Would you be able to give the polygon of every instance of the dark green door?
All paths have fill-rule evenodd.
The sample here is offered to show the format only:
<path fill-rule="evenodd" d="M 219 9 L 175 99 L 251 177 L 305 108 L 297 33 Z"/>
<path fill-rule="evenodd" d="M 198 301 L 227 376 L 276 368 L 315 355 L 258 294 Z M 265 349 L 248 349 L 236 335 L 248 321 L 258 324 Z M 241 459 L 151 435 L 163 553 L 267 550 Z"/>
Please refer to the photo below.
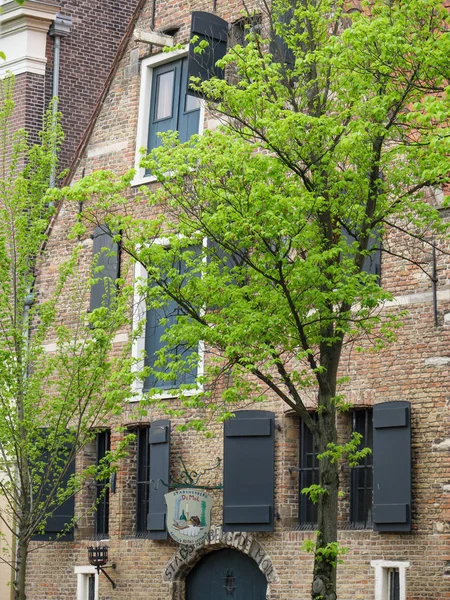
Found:
<path fill-rule="evenodd" d="M 188 576 L 186 584 L 186 600 L 266 600 L 267 580 L 253 559 L 237 550 L 225 549 L 208 554 L 201 559 Z"/>

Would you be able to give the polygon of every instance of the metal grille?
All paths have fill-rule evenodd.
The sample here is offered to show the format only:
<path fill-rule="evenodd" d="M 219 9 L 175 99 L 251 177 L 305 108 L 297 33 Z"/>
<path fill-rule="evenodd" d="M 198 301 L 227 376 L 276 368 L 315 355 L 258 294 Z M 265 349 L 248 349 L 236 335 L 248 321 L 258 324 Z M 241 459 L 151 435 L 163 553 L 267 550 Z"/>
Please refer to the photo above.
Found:
<path fill-rule="evenodd" d="M 149 468 L 150 453 L 149 436 L 149 427 L 137 429 L 137 471 L 136 494 L 136 532 L 138 535 L 147 533 L 147 517 L 149 505 L 149 481 L 150 477 Z"/>
<path fill-rule="evenodd" d="M 313 436 L 302 420 L 300 420 L 300 440 L 299 463 L 299 523 L 301 528 L 310 529 L 314 529 L 317 522 L 317 505 L 312 502 L 306 495 L 301 493 L 301 490 L 312 485 L 319 483 L 319 463 L 317 457 L 318 451 Z"/>
<path fill-rule="evenodd" d="M 108 482 L 104 480 L 97 482 L 97 505 L 95 527 L 95 535 L 108 534 L 109 528 L 109 487 L 107 487 Z M 110 431 L 108 430 L 97 433 L 97 466 L 100 462 L 106 455 L 106 454 L 110 449 Z"/>
<path fill-rule="evenodd" d="M 96 600 L 95 597 L 95 577 L 94 575 L 90 575 L 88 579 L 88 600 Z"/>
<path fill-rule="evenodd" d="M 351 470 L 350 520 L 352 528 L 370 528 L 372 524 L 373 473 L 373 467 L 372 454 L 368 454 L 356 467 Z M 360 449 L 367 448 L 373 448 L 373 409 L 353 410 L 353 417 L 352 430 L 362 435 Z"/>
<path fill-rule="evenodd" d="M 388 600 L 400 600 L 400 584 L 399 569 L 390 569 L 388 579 L 389 585 L 389 589 Z"/>

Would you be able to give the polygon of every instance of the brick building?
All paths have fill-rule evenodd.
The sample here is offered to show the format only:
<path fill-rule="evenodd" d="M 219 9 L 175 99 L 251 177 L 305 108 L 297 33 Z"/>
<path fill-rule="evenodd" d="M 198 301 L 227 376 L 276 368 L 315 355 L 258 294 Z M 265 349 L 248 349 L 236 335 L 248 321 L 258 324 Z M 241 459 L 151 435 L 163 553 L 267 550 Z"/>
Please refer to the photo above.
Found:
<path fill-rule="evenodd" d="M 14 99 L 15 103 L 14 117 L 11 126 L 11 133 L 22 128 L 28 133 L 30 141 L 36 142 L 42 126 L 42 117 L 52 97 L 55 83 L 55 65 L 58 73 L 57 91 L 59 99 L 59 108 L 62 112 L 65 138 L 60 158 L 61 170 L 68 167 L 99 99 L 105 82 L 127 28 L 133 25 L 133 14 L 139 4 L 138 0 L 115 0 L 99 3 L 88 0 L 57 0 L 53 1 L 27 0 L 20 7 L 14 0 L 0 0 L 0 47 L 7 57 L 0 66 L 0 78 L 9 72 L 15 75 Z M 10 577 L 10 567 L 2 562 L 0 566 L 0 595 L 5 598 L 9 597 L 12 588 L 6 587 Z M 54 45 L 59 44 L 59 67 L 55 60 Z"/>
<path fill-rule="evenodd" d="M 238 433 L 215 426 L 216 438 L 207 441 L 199 434 L 175 431 L 185 418 L 168 420 L 155 408 L 148 417 L 137 421 L 132 401 L 118 422 L 98 435 L 96 448 L 86 448 L 83 460 L 94 460 L 119 441 L 118 423 L 137 430 L 137 443 L 122 463 L 114 485 L 94 516 L 85 516 L 76 525 L 72 541 L 60 541 L 31 554 L 28 578 L 28 596 L 31 600 L 98 599 L 198 600 L 205 598 L 239 597 L 290 600 L 309 597 L 312 561 L 300 548 L 303 541 L 311 537 L 315 519 L 314 510 L 298 492 L 313 480 L 317 464 L 311 438 L 300 421 L 270 396 L 261 406 L 237 415 Z M 346 356 L 342 363 L 353 381 L 346 393 L 355 408 L 340 419 L 339 428 L 343 437 L 353 430 L 361 432 L 367 445 L 371 445 L 373 430 L 400 429 L 400 438 L 386 437 L 383 444 L 392 449 L 391 461 L 399 460 L 408 481 L 408 461 L 411 457 L 412 493 L 394 501 L 395 509 L 372 526 L 372 463 L 368 460 L 356 470 L 343 472 L 345 495 L 341 500 L 339 541 L 350 549 L 343 565 L 338 568 L 339 594 L 343 600 L 441 600 L 450 599 L 450 491 L 448 381 L 449 372 L 450 302 L 448 264 L 439 263 L 438 324 L 434 325 L 432 285 L 427 277 L 390 255 L 382 262 L 381 285 L 393 292 L 395 299 L 387 309 L 409 308 L 398 341 L 376 354 Z M 136 164 L 139 148 L 152 142 L 148 136 L 150 115 L 165 107 L 156 103 L 156 80 L 162 87 L 172 76 L 173 89 L 182 89 L 186 52 L 180 51 L 161 53 L 161 45 L 169 43 L 166 34 L 177 44 L 188 43 L 192 11 L 212 12 L 231 25 L 240 20 L 242 4 L 237 0 L 224 5 L 198 0 L 188 4 L 143 2 L 117 56 L 114 69 L 72 164 L 72 178 L 104 167 L 121 174 Z M 250 438 L 257 440 L 256 454 L 267 456 L 261 485 L 273 493 L 252 517 L 240 510 L 222 513 L 222 491 L 215 490 L 211 532 L 205 544 L 196 549 L 180 546 L 165 536 L 164 505 L 150 507 L 147 496 L 156 493 L 151 480 L 179 477 L 179 457 L 196 472 L 213 465 L 211 457 L 227 455 L 245 473 L 251 473 Z M 40 285 L 52 286 L 52 269 L 71 252 L 66 236 L 77 215 L 71 206 L 62 206 L 54 223 L 40 277 Z M 172 126 L 187 135 L 214 125 L 199 102 L 171 112 Z M 104 576 L 98 576 L 88 562 L 87 550 L 93 539 L 108 541 L 110 559 L 117 567 L 111 574 L 118 587 L 113 590 Z M 225 465 L 225 505 L 235 510 L 239 499 L 226 499 L 232 485 Z M 82 239 L 86 263 L 91 260 L 96 235 Z M 133 186 L 152 182 L 143 170 L 138 170 Z M 129 340 L 130 331 L 118 332 L 117 347 Z M 222 472 L 215 470 L 209 480 L 214 484 L 222 484 Z M 87 497 L 77 497 L 74 512 L 80 511 Z M 245 438 L 245 452 L 239 444 Z M 374 463 L 380 458 L 374 450 Z"/>

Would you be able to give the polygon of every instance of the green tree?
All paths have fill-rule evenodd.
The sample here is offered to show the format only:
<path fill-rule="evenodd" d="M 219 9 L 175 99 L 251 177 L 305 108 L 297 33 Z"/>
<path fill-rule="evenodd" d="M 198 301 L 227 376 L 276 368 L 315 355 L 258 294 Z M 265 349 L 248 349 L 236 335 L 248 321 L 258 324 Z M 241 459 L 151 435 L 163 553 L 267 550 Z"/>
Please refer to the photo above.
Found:
<path fill-rule="evenodd" d="M 82 487 L 87 478 L 106 481 L 123 449 L 110 453 L 98 467 L 94 465 L 67 478 L 68 470 L 83 446 L 92 439 L 111 413 L 118 413 L 129 394 L 131 361 L 124 356 L 111 357 L 112 344 L 117 328 L 127 323 L 126 290 L 119 285 L 109 308 L 101 307 L 87 315 L 86 304 L 90 284 L 102 275 L 98 266 L 88 282 L 82 272 L 82 246 L 73 239 L 73 251 L 61 265 L 53 281 L 36 289 L 36 281 L 45 260 L 48 224 L 54 210 L 46 195 L 51 170 L 56 158 L 53 150 L 61 145 L 62 134 L 51 110 L 46 116 L 40 145 L 30 146 L 22 130 L 9 136 L 8 126 L 14 107 L 12 99 L 13 77 L 2 81 L 0 111 L 0 137 L 2 162 L 0 170 L 0 494 L 6 502 L 0 517 L 15 542 L 15 561 L 11 562 L 11 550 L 2 553 L 2 560 L 10 563 L 14 571 L 14 599 L 24 600 L 28 552 L 33 534 L 42 532 L 48 519 L 58 507 Z M 63 314 L 71 314 L 65 321 Z"/>
<path fill-rule="evenodd" d="M 222 64 L 234 74 L 233 81 L 213 79 L 197 86 L 209 100 L 209 109 L 223 122 L 221 127 L 180 146 L 175 133 L 163 136 L 163 144 L 141 163 L 161 182 L 146 191 L 153 212 L 161 216 L 152 220 L 134 218 L 128 194 L 102 194 L 106 174 L 94 174 L 89 185 L 103 198 L 91 207 L 93 216 L 98 209 L 109 215 L 110 229 L 123 232 L 123 249 L 148 269 L 148 279 L 140 285 L 149 307 L 160 307 L 175 299 L 181 309 L 176 323 L 167 330 L 154 370 L 160 379 L 174 380 L 182 371 L 189 371 L 198 356 L 185 357 L 175 350 L 182 343 L 196 349 L 201 340 L 206 350 L 205 372 L 199 379 L 205 390 L 191 397 L 180 392 L 183 406 L 200 411 L 192 426 L 205 428 L 204 410 L 215 410 L 225 420 L 238 402 L 274 395 L 299 415 L 315 437 L 320 454 L 320 485 L 308 491 L 318 505 L 318 522 L 311 598 L 336 599 L 336 568 L 341 550 L 337 544 L 338 458 L 358 460 L 358 438 L 339 448 L 336 427 L 337 412 L 348 407 L 339 391 L 339 366 L 346 343 L 377 350 L 393 339 L 401 315 L 394 311 L 380 311 L 384 301 L 390 298 L 375 275 L 365 271 L 364 263 L 381 243 L 383 252 L 402 253 L 382 240 L 406 235 L 425 246 L 446 236 L 447 226 L 426 197 L 429 191 L 446 185 L 450 174 L 449 19 L 439 0 L 373 0 L 363 3 L 363 11 L 347 10 L 351 3 L 340 0 L 274 0 L 269 17 L 271 31 L 266 36 L 249 28 L 246 45 L 232 47 Z M 308 389 L 317 395 L 317 422 L 309 414 L 302 398 Z M 64 193 L 77 201 L 88 190 L 87 182 Z M 277 40 L 284 60 L 279 60 L 268 39 Z M 215 384 L 219 377 L 228 384 L 218 396 Z M 152 241 L 163 235 L 170 242 L 166 248 Z M 176 267 L 182 259 L 188 267 L 182 275 Z M 148 401 L 159 402 L 153 389 Z"/>

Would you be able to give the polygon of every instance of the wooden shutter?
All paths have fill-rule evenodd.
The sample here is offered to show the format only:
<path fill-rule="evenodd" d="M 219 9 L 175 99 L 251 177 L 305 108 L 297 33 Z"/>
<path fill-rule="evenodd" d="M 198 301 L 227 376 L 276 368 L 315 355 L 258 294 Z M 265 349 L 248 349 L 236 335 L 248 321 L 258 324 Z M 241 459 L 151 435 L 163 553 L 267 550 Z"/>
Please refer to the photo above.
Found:
<path fill-rule="evenodd" d="M 280 63 L 286 65 L 288 68 L 293 69 L 295 65 L 295 59 L 293 51 L 288 46 L 284 38 L 276 33 L 272 24 L 272 33 L 269 45 L 269 51 L 272 55 L 274 62 Z M 292 21 L 294 14 L 294 7 L 292 6 L 285 12 L 280 14 L 279 12 L 272 14 L 272 19 L 277 19 L 283 24 L 287 25 Z"/>
<path fill-rule="evenodd" d="M 362 270 L 367 273 L 377 275 L 379 278 L 381 275 L 381 255 L 380 240 L 378 239 L 370 238 L 368 247 L 370 251 L 375 247 L 377 248 L 370 255 L 365 257 Z M 346 240 L 348 245 L 350 246 L 356 241 L 355 237 L 342 228 L 342 233 Z"/>
<path fill-rule="evenodd" d="M 216 66 L 216 62 L 224 57 L 227 51 L 228 25 L 226 21 L 211 13 L 198 11 L 192 12 L 190 39 L 197 35 L 198 41 L 194 46 L 191 42 L 189 46 L 187 80 L 187 93 L 191 95 L 201 95 L 189 88 L 189 82 L 191 77 L 198 77 L 203 81 L 216 77 L 223 79 L 224 75 L 224 70 Z M 194 53 L 194 48 L 203 40 L 207 41 L 209 45 L 202 53 L 198 54 Z"/>
<path fill-rule="evenodd" d="M 235 412 L 235 417 L 225 422 L 224 427 L 224 460 L 223 527 L 224 531 L 273 531 L 274 507 L 274 413 L 267 411 L 249 410 Z"/>
<path fill-rule="evenodd" d="M 374 496 L 373 515 L 374 530 L 384 532 L 398 532 L 411 530 L 411 448 L 410 403 L 406 401 L 395 401 L 375 405 L 373 411 L 373 479 Z"/>
<path fill-rule="evenodd" d="M 180 99 L 178 115 L 178 125 L 179 139 L 181 143 L 187 142 L 193 135 L 199 133 L 200 113 L 200 100 L 194 96 L 186 94 L 188 82 L 188 58 L 183 58 L 182 63 L 181 84 Z"/>
<path fill-rule="evenodd" d="M 91 287 L 90 308 L 90 312 L 102 306 L 109 306 L 112 299 L 115 293 L 115 285 L 114 283 L 119 276 L 119 245 L 115 242 L 109 229 L 106 225 L 102 225 L 95 228 L 92 236 L 93 240 L 93 262 L 95 267 L 103 267 L 101 271 L 93 273 L 93 277 L 98 281 Z"/>
<path fill-rule="evenodd" d="M 161 539 L 167 539 L 165 494 L 168 492 L 170 457 L 170 420 L 160 420 L 152 423 L 150 429 L 149 435 L 150 453 L 150 474 L 149 497 L 149 511 L 147 517 L 147 528 L 150 539 L 160 540 Z"/>
<path fill-rule="evenodd" d="M 43 533 L 33 535 L 33 540 L 42 541 L 54 540 L 59 541 L 73 541 L 73 527 L 64 534 L 57 538 L 58 534 L 64 530 L 66 525 L 73 520 L 75 512 L 75 500 L 73 495 L 55 508 L 51 516 L 47 519 Z M 57 488 L 60 489 L 65 489 L 71 476 L 75 474 L 75 459 L 69 465 Z M 53 485 L 52 473 L 50 473 L 48 482 L 39 501 L 44 502 L 51 492 Z M 41 459 L 47 463 L 50 458 L 48 452 L 44 451 Z M 64 456 L 70 452 L 69 446 L 64 452 Z M 47 436 L 48 430 L 43 430 L 43 435 Z M 61 461 L 57 461 L 60 466 Z"/>

